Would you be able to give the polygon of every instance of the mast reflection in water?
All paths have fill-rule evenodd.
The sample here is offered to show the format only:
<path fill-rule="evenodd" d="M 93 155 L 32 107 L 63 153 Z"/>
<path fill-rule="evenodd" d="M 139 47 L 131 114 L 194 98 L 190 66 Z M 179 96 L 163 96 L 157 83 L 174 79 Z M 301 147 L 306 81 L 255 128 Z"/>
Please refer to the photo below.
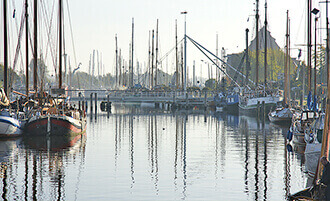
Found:
<path fill-rule="evenodd" d="M 213 114 L 207 111 L 199 110 L 170 112 L 152 108 L 142 108 L 138 105 L 118 105 L 112 106 L 112 113 L 108 116 L 99 112 L 97 118 L 90 116 L 87 128 L 87 135 L 73 143 L 66 143 L 71 139 L 20 139 L 8 141 L 0 141 L 1 179 L 2 199 L 16 200 L 286 200 L 287 195 L 304 187 L 307 178 L 304 172 L 302 156 L 300 152 L 287 152 L 285 136 L 288 128 L 279 127 L 268 122 L 257 121 L 254 117 L 240 116 L 225 114 Z"/>

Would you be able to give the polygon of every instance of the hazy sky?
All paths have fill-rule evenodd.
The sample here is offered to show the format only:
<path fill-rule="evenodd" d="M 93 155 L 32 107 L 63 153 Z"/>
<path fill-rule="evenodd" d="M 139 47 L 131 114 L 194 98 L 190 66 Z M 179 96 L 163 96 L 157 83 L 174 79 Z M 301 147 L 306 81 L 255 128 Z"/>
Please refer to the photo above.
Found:
<path fill-rule="evenodd" d="M 148 43 L 149 31 L 156 28 L 156 20 L 159 19 L 159 58 L 166 54 L 175 44 L 175 20 L 178 20 L 178 38 L 183 39 L 184 15 L 179 14 L 183 11 L 187 11 L 186 19 L 187 23 L 187 35 L 194 39 L 215 53 L 216 46 L 216 36 L 218 32 L 219 42 L 219 48 L 224 47 L 228 53 L 242 52 L 245 46 L 245 29 L 250 28 L 250 41 L 255 34 L 255 0 L 161 0 L 122 0 L 118 1 L 110 0 L 68 0 L 72 24 L 77 61 L 82 63 L 82 70 L 88 72 L 88 67 L 90 55 L 94 49 L 102 53 L 103 61 L 106 72 L 114 73 L 115 47 L 115 35 L 118 35 L 118 45 L 125 59 L 128 60 L 129 52 L 129 44 L 131 40 L 131 28 L 132 18 L 134 18 L 134 50 L 134 62 L 139 61 L 144 65 L 148 59 Z M 280 47 L 284 47 L 286 23 L 286 10 L 289 10 L 291 25 L 292 56 L 294 57 L 298 54 L 297 45 L 306 43 L 306 22 L 306 0 L 268 0 L 268 13 L 269 29 Z M 188 66 L 192 66 L 193 60 L 196 60 L 197 74 L 201 72 L 201 59 L 205 59 L 192 44 L 188 42 L 187 57 Z M 74 66 L 69 26 L 65 27 L 67 52 Z M 16 5 L 16 19 L 20 20 L 22 4 L 22 0 L 17 1 L 7 0 L 11 10 Z M 174 55 L 173 52 L 163 64 L 163 71 L 173 72 Z M 313 1 L 313 6 L 321 9 L 321 27 L 325 28 L 325 4 Z M 261 0 L 259 4 L 260 14 L 260 28 L 264 22 L 264 7 L 265 1 Z M 17 42 L 17 35 L 11 33 L 11 48 L 12 56 Z M 1 20 L 1 41 L 3 45 L 3 24 Z M 1 46 L 0 53 L 1 57 L 0 62 L 3 63 L 3 46 Z M 320 37 L 323 41 L 325 37 L 324 32 Z M 14 27 L 12 18 L 10 20 L 11 26 Z M 1 7 L 1 18 L 2 20 L 2 4 Z M 67 20 L 67 11 L 65 11 L 66 18 Z M 10 58 L 12 64 L 13 56 Z M 67 5 L 67 0 L 63 3 Z"/>

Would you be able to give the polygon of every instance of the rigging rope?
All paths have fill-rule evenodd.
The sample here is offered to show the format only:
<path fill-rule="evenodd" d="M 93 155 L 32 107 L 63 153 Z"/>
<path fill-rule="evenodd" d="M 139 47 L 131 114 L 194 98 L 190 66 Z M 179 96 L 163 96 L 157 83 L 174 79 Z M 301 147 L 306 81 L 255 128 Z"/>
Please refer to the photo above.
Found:
<path fill-rule="evenodd" d="M 225 64 L 235 71 L 237 71 L 234 67 L 229 64 L 221 59 L 205 48 L 199 44 L 191 38 L 189 36 L 185 36 L 192 42 L 193 42 L 193 43 L 197 48 L 197 45 L 202 48 L 214 57 L 221 61 L 221 62 Z M 218 66 L 216 64 L 213 60 L 211 60 L 218 68 L 228 76 L 228 78 L 232 79 L 231 77 Z M 248 78 L 248 79 L 251 83 L 255 85 L 255 84 L 252 80 Z M 239 72 L 238 72 L 239 74 L 245 78 L 246 78 L 246 76 L 242 74 Z M 201 51 L 205 54 L 203 55 L 206 55 L 203 51 Z M 250 89 L 250 88 L 248 85 L 247 87 Z M 199 48 L 198 48 L 198 49 L 202 50 Z"/>
<path fill-rule="evenodd" d="M 13 66 L 12 65 L 12 69 L 11 73 L 10 71 L 8 72 L 9 76 L 9 87 L 10 89 L 13 84 L 14 76 L 14 74 L 17 62 L 19 55 L 21 52 L 21 40 L 23 32 L 24 25 L 25 19 L 25 14 L 23 11 L 22 13 L 20 27 L 18 35 L 18 40 L 14 57 Z M 16 22 L 16 26 L 17 24 L 17 20 L 15 20 Z M 21 56 L 21 60 L 22 62 L 22 58 Z"/>
<path fill-rule="evenodd" d="M 42 10 L 44 14 L 45 18 L 44 23 L 45 23 L 45 27 L 48 27 L 47 35 L 47 39 L 46 50 L 49 48 L 51 55 L 54 69 L 56 74 L 57 71 L 56 70 L 57 63 L 56 56 L 56 49 L 54 52 L 54 48 L 55 50 L 57 46 L 52 43 L 54 41 L 50 40 L 52 39 L 52 29 L 53 19 L 55 7 L 55 2 L 53 3 L 52 8 L 52 12 L 50 16 L 51 16 L 50 20 L 49 21 L 47 10 L 42 0 Z M 46 51 L 45 60 L 47 59 L 48 51 Z M 54 47 L 55 45 L 55 49 Z"/>
<path fill-rule="evenodd" d="M 211 53 L 196 42 L 190 38 L 191 37 L 186 36 L 203 54 L 211 61 L 212 61 L 213 64 L 216 65 L 217 68 L 219 69 L 230 79 L 239 87 L 241 86 L 234 80 L 222 69 L 216 64 L 216 62 L 211 59 L 201 48 L 201 47 L 212 55 L 215 56 L 215 55 Z M 224 61 L 218 58 L 220 61 L 224 62 Z"/>
<path fill-rule="evenodd" d="M 159 59 L 158 63 L 161 63 L 167 56 L 168 58 L 168 55 L 177 47 L 175 46 L 169 50 L 166 54 Z M 180 40 L 177 44 L 178 45 L 183 42 L 184 38 Z"/>

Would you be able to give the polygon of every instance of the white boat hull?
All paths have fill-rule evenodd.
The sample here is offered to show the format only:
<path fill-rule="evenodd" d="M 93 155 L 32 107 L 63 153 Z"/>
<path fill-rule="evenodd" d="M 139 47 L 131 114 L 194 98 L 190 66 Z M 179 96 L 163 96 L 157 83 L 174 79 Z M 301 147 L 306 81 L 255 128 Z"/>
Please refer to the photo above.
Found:
<path fill-rule="evenodd" d="M 314 176 L 317 168 L 319 159 L 321 155 L 321 150 L 322 144 L 320 143 L 306 143 L 305 154 L 305 166 L 306 170 L 310 176 Z"/>
<path fill-rule="evenodd" d="M 20 121 L 12 117 L 4 116 L 0 116 L 0 137 L 16 137 L 22 134 L 23 130 L 22 130 Z"/>
<path fill-rule="evenodd" d="M 279 100 L 279 98 L 278 97 L 268 96 L 266 97 L 258 97 L 248 98 L 248 99 L 244 101 L 240 101 L 239 106 L 240 109 L 242 110 L 249 111 L 253 111 L 255 112 L 259 105 L 260 107 L 262 103 L 264 103 L 266 108 L 271 109 L 271 107 L 277 106 L 276 105 Z"/>

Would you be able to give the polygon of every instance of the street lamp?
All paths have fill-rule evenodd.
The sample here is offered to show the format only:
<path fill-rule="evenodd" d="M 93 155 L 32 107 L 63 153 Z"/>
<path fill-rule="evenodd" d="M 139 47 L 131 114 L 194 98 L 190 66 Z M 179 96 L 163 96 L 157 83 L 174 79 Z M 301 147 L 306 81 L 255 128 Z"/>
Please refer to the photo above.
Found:
<path fill-rule="evenodd" d="M 184 90 L 186 93 L 187 88 L 186 90 L 186 77 L 187 65 L 186 60 L 187 62 L 187 49 L 186 44 L 187 46 L 186 35 L 186 17 L 187 11 L 184 11 L 180 13 L 183 14 L 185 16 L 184 29 Z"/>

